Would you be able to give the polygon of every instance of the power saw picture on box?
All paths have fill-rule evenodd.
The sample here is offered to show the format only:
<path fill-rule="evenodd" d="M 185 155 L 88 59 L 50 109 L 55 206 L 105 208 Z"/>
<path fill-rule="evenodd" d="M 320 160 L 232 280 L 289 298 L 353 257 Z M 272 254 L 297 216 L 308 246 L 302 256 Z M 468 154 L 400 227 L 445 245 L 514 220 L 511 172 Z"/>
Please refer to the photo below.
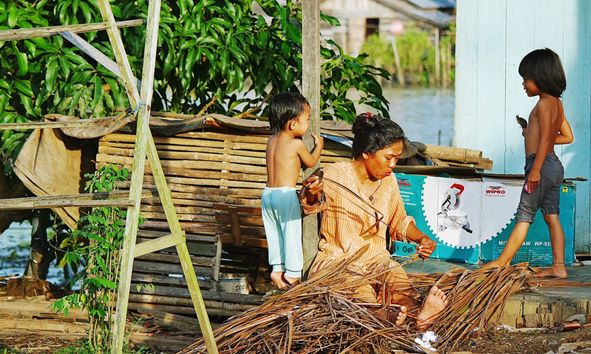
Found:
<path fill-rule="evenodd" d="M 469 233 L 474 232 L 470 229 L 470 225 L 467 213 L 459 209 L 460 203 L 460 197 L 464 190 L 464 186 L 457 183 L 453 183 L 446 192 L 444 198 L 440 211 L 438 214 L 438 230 L 442 232 L 449 228 L 453 230 L 462 229 Z"/>

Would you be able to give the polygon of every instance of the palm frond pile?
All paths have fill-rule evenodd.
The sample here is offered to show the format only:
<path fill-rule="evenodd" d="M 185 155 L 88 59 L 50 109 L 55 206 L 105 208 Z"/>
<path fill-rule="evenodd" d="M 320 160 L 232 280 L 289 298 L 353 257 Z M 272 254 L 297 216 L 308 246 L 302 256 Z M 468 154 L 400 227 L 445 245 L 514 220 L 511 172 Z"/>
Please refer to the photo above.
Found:
<path fill-rule="evenodd" d="M 365 285 L 380 286 L 378 277 L 389 269 L 373 270 L 371 274 L 361 274 L 354 265 L 363 250 L 334 263 L 305 282 L 282 294 L 273 296 L 260 306 L 232 318 L 213 332 L 220 353 L 379 353 L 390 353 L 394 350 L 423 351 L 413 340 L 421 335 L 412 320 L 398 326 L 379 314 L 398 309 L 395 305 L 361 303 L 354 298 L 355 289 Z M 414 288 L 420 296 L 419 304 L 434 284 L 447 293 L 449 304 L 429 329 L 438 335 L 437 348 L 439 352 L 447 352 L 466 342 L 469 338 L 489 329 L 497 322 L 507 299 L 516 292 L 526 287 L 532 272 L 525 267 L 509 267 L 507 268 L 473 270 L 455 269 L 443 274 L 409 274 Z M 201 339 L 178 353 L 207 353 L 205 342 Z"/>

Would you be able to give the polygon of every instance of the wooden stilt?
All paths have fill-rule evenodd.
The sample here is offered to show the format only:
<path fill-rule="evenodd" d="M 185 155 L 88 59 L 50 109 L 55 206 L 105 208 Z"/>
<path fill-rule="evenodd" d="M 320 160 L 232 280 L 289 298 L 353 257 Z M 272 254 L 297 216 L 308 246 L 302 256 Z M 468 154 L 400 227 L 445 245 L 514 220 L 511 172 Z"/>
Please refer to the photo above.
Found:
<path fill-rule="evenodd" d="M 320 46 L 320 21 L 319 0 L 309 0 L 302 3 L 302 26 L 303 24 L 302 33 L 303 40 L 302 53 L 303 69 L 302 82 L 302 93 L 308 100 L 310 104 L 311 120 L 310 127 L 304 139 L 306 145 L 310 150 L 313 146 L 313 141 L 311 134 L 320 135 L 320 73 L 321 69 Z M 303 244 L 304 272 L 306 275 L 318 250 L 319 235 L 318 234 L 318 221 L 316 215 L 309 215 L 303 218 L 303 233 L 302 238 Z M 315 167 L 307 170 L 303 175 L 306 179 L 319 164 Z"/>

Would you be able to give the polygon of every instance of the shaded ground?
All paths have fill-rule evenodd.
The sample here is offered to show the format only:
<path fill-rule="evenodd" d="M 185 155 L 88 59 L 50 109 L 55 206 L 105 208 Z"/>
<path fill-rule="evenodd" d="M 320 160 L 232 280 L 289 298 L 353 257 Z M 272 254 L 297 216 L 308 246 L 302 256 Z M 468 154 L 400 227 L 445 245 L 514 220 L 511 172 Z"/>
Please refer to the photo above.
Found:
<path fill-rule="evenodd" d="M 532 354 L 558 353 L 558 348 L 567 349 L 567 343 L 578 343 L 569 350 L 562 353 L 591 353 L 591 328 L 584 328 L 570 332 L 537 332 L 511 333 L 504 331 L 499 331 L 490 337 L 472 341 L 462 348 L 457 349 L 458 352 L 480 354 L 505 354 L 509 353 Z M 7 353 L 54 353 L 60 349 L 77 345 L 77 338 L 59 337 L 52 335 L 45 335 L 37 333 L 9 333 L 1 332 L 0 337 L 0 351 L 7 349 Z M 152 350 L 145 353 L 174 353 L 175 351 Z M 158 341 L 156 334 L 153 340 Z"/>
<path fill-rule="evenodd" d="M 65 337 L 57 337 L 54 335 L 45 335 L 37 333 L 17 333 L 10 331 L 2 331 L 0 334 L 0 350 L 3 354 L 5 349 L 7 353 L 53 353 L 59 349 L 73 345 L 79 338 Z"/>
<path fill-rule="evenodd" d="M 566 351 L 563 353 L 591 353 L 591 328 L 584 328 L 575 331 L 567 332 L 563 332 L 553 331 L 542 333 L 538 331 L 511 333 L 504 331 L 495 332 L 492 336 L 472 341 L 460 349 L 469 352 L 483 354 L 504 354 L 509 353 L 532 354 L 558 353 L 559 348 L 565 349 L 569 346 L 563 344 L 570 343 L 579 343 L 570 351 Z"/>

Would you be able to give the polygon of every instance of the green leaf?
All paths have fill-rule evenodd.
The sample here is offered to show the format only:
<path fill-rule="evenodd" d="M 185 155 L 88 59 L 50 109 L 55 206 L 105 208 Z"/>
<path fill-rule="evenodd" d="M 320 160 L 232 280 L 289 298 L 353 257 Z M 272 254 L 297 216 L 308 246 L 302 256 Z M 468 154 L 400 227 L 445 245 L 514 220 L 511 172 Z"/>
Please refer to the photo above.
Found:
<path fill-rule="evenodd" d="M 63 76 L 64 79 L 68 78 L 70 73 L 70 70 L 72 66 L 70 62 L 71 61 L 68 61 L 66 57 L 62 56 L 58 56 L 59 66 L 64 75 Z"/>
<path fill-rule="evenodd" d="M 14 83 L 15 88 L 22 94 L 27 97 L 32 97 L 35 95 L 34 94 L 31 88 L 31 84 L 29 80 L 19 80 Z"/>
<path fill-rule="evenodd" d="M 34 42 L 28 39 L 23 41 L 24 44 L 27 49 L 28 53 L 30 54 L 31 58 L 34 58 L 36 55 L 36 46 Z"/>
<path fill-rule="evenodd" d="M 327 23 L 332 26 L 339 26 L 341 25 L 339 20 L 338 19 L 338 18 L 328 15 L 325 14 L 321 12 L 320 15 L 320 17 L 322 21 Z"/>
<path fill-rule="evenodd" d="M 19 16 L 20 15 L 19 10 L 14 3 L 9 4 L 8 19 L 8 25 L 10 28 L 14 28 L 18 22 Z"/>
<path fill-rule="evenodd" d="M 3 114 L 7 105 L 8 101 L 8 96 L 3 94 L 1 95 L 0 96 L 0 116 L 1 118 Z"/>
<path fill-rule="evenodd" d="M 92 11 L 90 7 L 85 1 L 81 1 L 79 4 L 80 7 L 82 11 L 82 13 L 86 23 L 91 23 L 92 21 Z"/>
<path fill-rule="evenodd" d="M 55 59 L 57 58 L 52 58 L 47 64 L 47 69 L 45 77 L 45 86 L 46 90 L 50 93 L 53 92 L 55 83 L 56 82 L 58 67 L 58 60 Z"/>
<path fill-rule="evenodd" d="M 25 109 L 26 113 L 30 116 L 33 117 L 38 116 L 33 108 L 33 103 L 32 98 L 21 93 L 19 93 L 19 98 L 20 96 L 21 103 Z"/>

